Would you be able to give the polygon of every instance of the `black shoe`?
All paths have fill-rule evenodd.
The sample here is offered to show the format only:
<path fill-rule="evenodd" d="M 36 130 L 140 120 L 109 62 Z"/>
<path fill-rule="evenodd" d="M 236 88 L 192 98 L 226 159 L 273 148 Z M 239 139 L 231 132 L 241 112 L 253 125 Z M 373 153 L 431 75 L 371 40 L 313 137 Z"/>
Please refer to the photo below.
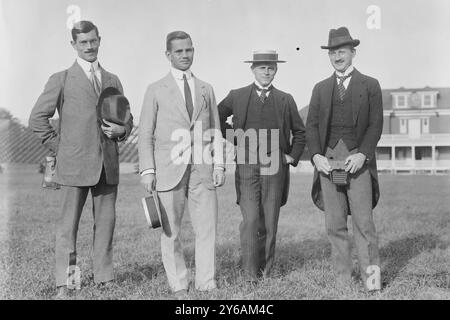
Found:
<path fill-rule="evenodd" d="M 70 297 L 70 291 L 72 291 L 68 289 L 67 286 L 61 286 L 57 287 L 57 292 L 54 298 L 56 299 L 54 300 L 64 300 Z"/>

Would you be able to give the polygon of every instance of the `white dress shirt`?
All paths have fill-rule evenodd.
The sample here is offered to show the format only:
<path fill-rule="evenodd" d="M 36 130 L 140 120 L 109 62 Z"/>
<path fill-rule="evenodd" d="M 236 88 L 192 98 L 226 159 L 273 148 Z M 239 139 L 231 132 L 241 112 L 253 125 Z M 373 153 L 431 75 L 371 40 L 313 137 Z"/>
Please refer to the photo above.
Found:
<path fill-rule="evenodd" d="M 351 64 L 343 73 L 336 71 L 335 72 L 337 76 L 342 77 L 347 75 L 351 73 L 354 69 L 354 68 Z M 351 76 L 344 80 L 343 84 L 345 88 L 346 90 L 348 86 L 351 79 Z M 337 84 L 339 84 L 339 80 L 340 79 L 336 78 L 337 82 Z"/>
<path fill-rule="evenodd" d="M 101 74 L 101 70 L 99 64 L 98 59 L 92 63 L 89 62 L 79 57 L 77 57 L 77 62 L 83 70 L 85 73 L 88 79 L 90 80 L 91 76 L 91 66 L 93 66 L 95 75 L 97 78 L 101 87 L 102 83 Z"/>
<path fill-rule="evenodd" d="M 183 97 L 184 101 L 186 101 L 185 97 L 184 86 L 184 81 L 183 76 L 185 73 L 187 80 L 191 93 L 192 98 L 194 106 L 195 104 L 195 91 L 194 76 L 190 69 L 183 71 L 171 67 L 171 72 L 173 76 L 174 77 Z"/>

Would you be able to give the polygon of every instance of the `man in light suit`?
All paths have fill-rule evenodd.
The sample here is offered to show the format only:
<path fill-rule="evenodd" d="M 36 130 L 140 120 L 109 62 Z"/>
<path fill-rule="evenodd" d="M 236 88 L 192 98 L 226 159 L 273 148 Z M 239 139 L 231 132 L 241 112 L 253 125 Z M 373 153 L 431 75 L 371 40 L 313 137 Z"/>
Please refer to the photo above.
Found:
<path fill-rule="evenodd" d="M 355 47 L 361 42 L 351 37 L 347 28 L 330 29 L 328 45 L 321 48 L 328 50 L 329 59 L 335 71 L 332 76 L 316 84 L 312 93 L 307 120 L 307 143 L 315 169 L 312 191 L 313 202 L 321 209 L 325 211 L 325 219 L 328 236 L 331 243 L 337 282 L 341 285 L 348 286 L 351 282 L 352 264 L 347 225 L 347 215 L 351 214 L 361 277 L 366 289 L 370 291 L 380 289 L 380 262 L 377 237 L 372 210 L 376 205 L 380 196 L 377 172 L 375 150 L 381 135 L 383 126 L 383 110 L 381 89 L 377 80 L 362 74 L 352 66 L 352 62 L 356 52 Z M 345 163 L 345 170 L 349 176 L 348 185 L 339 185 L 332 182 L 330 172 L 338 161 Z"/>
<path fill-rule="evenodd" d="M 277 63 L 285 62 L 278 59 L 278 55 L 275 50 L 254 51 L 253 60 L 245 62 L 251 63 L 251 69 L 255 78 L 255 82 L 245 87 L 231 91 L 219 105 L 219 110 L 222 132 L 227 139 L 236 142 L 237 150 L 235 178 L 237 197 L 237 202 L 240 206 L 243 219 L 240 226 L 241 257 L 240 262 L 245 272 L 245 279 L 250 282 L 256 282 L 260 276 L 269 277 L 274 263 L 276 238 L 280 207 L 286 204 L 289 188 L 289 165 L 296 167 L 305 147 L 305 130 L 303 122 L 299 115 L 296 104 L 292 96 L 274 87 L 272 83 L 277 72 Z M 227 118 L 233 114 L 233 128 L 226 123 Z M 231 129 L 234 135 L 229 135 L 226 129 Z M 250 143 L 245 143 L 248 136 Z"/>
<path fill-rule="evenodd" d="M 166 212 L 169 224 L 169 228 L 161 234 L 161 246 L 162 258 L 170 287 L 177 298 L 185 298 L 189 284 L 188 271 L 185 264 L 180 237 L 180 231 L 184 210 L 188 206 L 195 235 L 195 261 L 196 265 L 195 288 L 205 292 L 216 288 L 215 271 L 215 247 L 217 216 L 217 199 L 215 187 L 222 186 L 225 180 L 224 169 L 223 147 L 217 108 L 213 88 L 193 75 L 190 69 L 193 61 L 194 50 L 190 36 L 182 31 L 173 31 L 166 36 L 166 55 L 171 64 L 171 71 L 164 78 L 148 86 L 145 96 L 140 119 L 138 143 L 141 181 L 147 191 L 157 189 L 162 209 Z"/>
<path fill-rule="evenodd" d="M 92 196 L 94 220 L 93 267 L 94 281 L 99 284 L 110 284 L 113 279 L 112 244 L 115 221 L 115 205 L 119 180 L 119 167 L 117 141 L 126 139 L 130 133 L 133 125 L 132 116 L 124 127 L 104 120 L 102 125 L 97 116 L 97 105 L 100 92 L 106 87 L 113 87 L 123 92 L 122 86 L 117 76 L 106 71 L 99 63 L 97 57 L 101 39 L 96 26 L 88 21 L 80 21 L 73 26 L 71 43 L 78 55 L 75 63 L 67 70 L 56 73 L 51 76 L 32 110 L 29 120 L 29 126 L 48 148 L 57 154 L 55 181 L 62 185 L 62 209 L 56 225 L 56 274 L 57 298 L 63 298 L 70 293 L 67 286 L 69 274 L 76 269 L 76 240 L 79 221 L 89 190 Z M 64 102 L 60 111 L 60 127 L 58 134 L 48 122 L 54 114 L 60 99 Z"/>

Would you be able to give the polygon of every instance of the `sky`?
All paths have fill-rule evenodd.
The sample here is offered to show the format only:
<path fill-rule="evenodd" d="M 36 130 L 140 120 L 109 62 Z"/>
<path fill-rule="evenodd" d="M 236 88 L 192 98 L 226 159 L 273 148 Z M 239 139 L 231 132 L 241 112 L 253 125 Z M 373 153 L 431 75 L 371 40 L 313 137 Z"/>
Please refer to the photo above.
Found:
<path fill-rule="evenodd" d="M 197 77 L 213 85 L 218 103 L 230 90 L 250 84 L 254 80 L 248 64 L 242 62 L 251 59 L 253 50 L 272 49 L 278 51 L 280 60 L 287 60 L 286 64 L 280 64 L 274 83 L 277 88 L 292 94 L 299 108 L 308 105 L 313 85 L 333 73 L 327 52 L 319 47 L 327 44 L 329 29 L 347 26 L 353 38 L 361 40 L 353 63 L 358 70 L 379 80 L 382 88 L 450 87 L 450 1 L 446 0 L 317 0 L 313 1 L 289 0 L 93 0 L 0 0 L 0 108 L 5 108 L 26 124 L 32 108 L 50 75 L 71 66 L 77 56 L 70 44 L 70 32 L 66 24 L 78 16 L 68 9 L 72 4 L 78 7 L 81 19 L 93 21 L 98 27 L 102 40 L 98 59 L 104 68 L 120 77 L 135 119 L 139 118 L 144 94 L 147 86 L 168 74 L 170 65 L 165 56 L 165 39 L 168 32 L 181 29 L 191 35 L 195 50 L 192 70 Z"/>

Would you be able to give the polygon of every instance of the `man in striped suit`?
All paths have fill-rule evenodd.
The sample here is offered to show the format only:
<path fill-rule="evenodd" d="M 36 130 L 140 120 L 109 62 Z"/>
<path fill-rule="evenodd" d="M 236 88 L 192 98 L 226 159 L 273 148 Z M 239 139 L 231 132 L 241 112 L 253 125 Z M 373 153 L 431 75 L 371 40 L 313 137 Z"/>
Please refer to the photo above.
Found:
<path fill-rule="evenodd" d="M 293 97 L 289 94 L 275 88 L 272 83 L 277 71 L 277 63 L 286 62 L 278 60 L 278 54 L 272 50 L 254 52 L 253 59 L 245 63 L 251 63 L 251 69 L 255 77 L 255 82 L 245 87 L 231 91 L 225 99 L 218 105 L 219 110 L 222 132 L 227 139 L 235 142 L 237 149 L 235 178 L 236 182 L 237 202 L 240 206 L 243 219 L 240 225 L 241 261 L 247 280 L 254 282 L 261 276 L 269 277 L 274 263 L 276 236 L 280 207 L 286 203 L 289 187 L 289 165 L 296 166 L 305 147 L 305 129 Z M 226 123 L 227 118 L 233 114 L 233 128 Z M 248 137 L 250 143 L 245 143 Z"/>

